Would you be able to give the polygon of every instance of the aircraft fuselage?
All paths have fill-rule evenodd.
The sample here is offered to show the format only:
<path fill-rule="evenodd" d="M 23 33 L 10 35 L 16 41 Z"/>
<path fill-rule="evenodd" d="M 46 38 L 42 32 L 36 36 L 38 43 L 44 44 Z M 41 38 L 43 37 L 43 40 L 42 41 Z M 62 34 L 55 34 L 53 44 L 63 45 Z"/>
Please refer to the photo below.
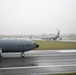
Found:
<path fill-rule="evenodd" d="M 38 47 L 39 46 L 31 41 L 25 40 L 0 40 L 0 51 L 1 49 L 3 53 L 6 52 L 22 52 L 29 51 Z"/>

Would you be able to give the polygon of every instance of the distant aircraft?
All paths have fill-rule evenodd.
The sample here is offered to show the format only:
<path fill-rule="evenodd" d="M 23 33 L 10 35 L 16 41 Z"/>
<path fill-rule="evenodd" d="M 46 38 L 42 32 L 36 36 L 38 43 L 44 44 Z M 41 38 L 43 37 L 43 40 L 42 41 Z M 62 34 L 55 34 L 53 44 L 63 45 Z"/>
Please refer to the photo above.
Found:
<path fill-rule="evenodd" d="M 48 36 L 41 38 L 44 40 L 57 40 L 55 39 L 59 38 L 61 39 L 59 40 L 63 39 L 61 38 L 60 37 L 60 31 L 57 29 L 58 30 L 57 35 L 53 36 Z"/>
<path fill-rule="evenodd" d="M 24 57 L 25 56 L 24 52 L 32 50 L 39 47 L 40 46 L 32 41 L 28 40 L 22 40 L 18 39 L 14 40 L 15 39 L 10 40 L 6 39 L 1 39 L 0 42 L 0 58 L 2 53 L 15 52 L 21 52 L 21 57 Z"/>

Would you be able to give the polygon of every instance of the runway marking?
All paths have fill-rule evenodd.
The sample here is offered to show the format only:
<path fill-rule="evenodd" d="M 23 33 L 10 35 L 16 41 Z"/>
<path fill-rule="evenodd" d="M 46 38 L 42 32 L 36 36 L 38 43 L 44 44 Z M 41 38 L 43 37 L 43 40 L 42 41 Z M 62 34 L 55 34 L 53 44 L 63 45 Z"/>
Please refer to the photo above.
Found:
<path fill-rule="evenodd" d="M 76 50 L 57 50 L 57 52 L 67 53 L 71 52 L 69 53 L 73 52 L 76 52 Z"/>
<path fill-rule="evenodd" d="M 72 64 L 70 65 L 54 65 L 42 66 L 36 66 L 24 67 L 12 67 L 4 68 L 0 68 L 0 70 L 10 70 L 21 69 L 25 69 L 38 68 L 45 68 L 58 67 L 72 67 L 70 66 L 74 67 L 75 66 L 76 68 L 76 64 Z"/>

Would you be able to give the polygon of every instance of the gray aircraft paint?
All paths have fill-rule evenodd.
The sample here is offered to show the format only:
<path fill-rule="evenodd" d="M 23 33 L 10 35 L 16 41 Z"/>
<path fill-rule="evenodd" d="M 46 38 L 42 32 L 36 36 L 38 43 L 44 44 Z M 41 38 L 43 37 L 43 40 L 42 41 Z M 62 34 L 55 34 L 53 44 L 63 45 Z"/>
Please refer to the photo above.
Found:
<path fill-rule="evenodd" d="M 42 38 L 42 39 L 47 40 L 52 40 L 50 39 L 55 40 L 58 38 L 62 39 L 60 37 L 60 31 L 58 29 L 57 35 L 53 36 L 47 36 Z"/>
<path fill-rule="evenodd" d="M 6 52 L 24 52 L 29 51 L 38 47 L 40 46 L 31 41 L 27 40 L 2 40 L 4 39 L 0 40 L 0 49 L 3 53 Z"/>

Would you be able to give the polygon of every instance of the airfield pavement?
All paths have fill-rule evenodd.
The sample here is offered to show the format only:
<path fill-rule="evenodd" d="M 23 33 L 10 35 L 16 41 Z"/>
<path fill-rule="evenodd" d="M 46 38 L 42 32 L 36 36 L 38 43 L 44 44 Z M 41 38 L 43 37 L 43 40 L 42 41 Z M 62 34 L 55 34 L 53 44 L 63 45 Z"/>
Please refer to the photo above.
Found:
<path fill-rule="evenodd" d="M 76 50 L 42 50 L 40 51 L 34 50 L 30 51 L 25 53 L 25 57 L 23 59 L 20 55 L 20 53 L 4 53 L 2 54 L 2 58 L 0 60 L 0 75 L 36 75 L 47 74 L 62 73 L 67 73 L 76 72 Z"/>

